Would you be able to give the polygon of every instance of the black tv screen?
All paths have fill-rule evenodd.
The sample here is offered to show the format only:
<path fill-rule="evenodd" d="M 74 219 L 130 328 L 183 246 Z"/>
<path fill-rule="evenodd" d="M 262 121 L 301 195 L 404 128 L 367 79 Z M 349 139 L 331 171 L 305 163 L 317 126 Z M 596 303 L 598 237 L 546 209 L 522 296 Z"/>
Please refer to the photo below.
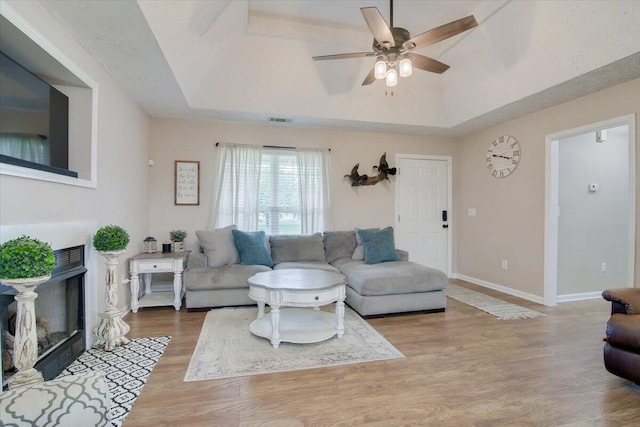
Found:
<path fill-rule="evenodd" d="M 69 170 L 69 101 L 67 96 L 34 74 L 5 54 L 0 51 L 0 162 L 74 177 L 78 176 L 77 172 Z"/>

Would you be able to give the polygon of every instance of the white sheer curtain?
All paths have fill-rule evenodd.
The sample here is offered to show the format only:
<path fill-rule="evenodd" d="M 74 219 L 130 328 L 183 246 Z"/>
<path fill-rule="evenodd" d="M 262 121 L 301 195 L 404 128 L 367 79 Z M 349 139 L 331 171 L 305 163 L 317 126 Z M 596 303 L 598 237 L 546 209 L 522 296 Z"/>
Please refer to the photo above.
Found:
<path fill-rule="evenodd" d="M 249 145 L 220 143 L 216 150 L 217 168 L 216 192 L 211 216 L 209 222 L 209 228 L 219 228 L 234 224 L 241 230 L 248 231 L 257 231 L 258 219 L 258 202 L 260 169 L 262 154 L 262 147 Z"/>
<path fill-rule="evenodd" d="M 36 134 L 8 133 L 2 133 L 0 136 L 0 154 L 45 165 L 50 165 L 50 161 L 49 144 L 47 140 Z"/>
<path fill-rule="evenodd" d="M 317 232 L 321 232 L 329 228 L 329 179 L 330 169 L 328 149 L 306 148 L 296 148 L 300 188 L 300 193 L 302 234 L 311 234 Z"/>

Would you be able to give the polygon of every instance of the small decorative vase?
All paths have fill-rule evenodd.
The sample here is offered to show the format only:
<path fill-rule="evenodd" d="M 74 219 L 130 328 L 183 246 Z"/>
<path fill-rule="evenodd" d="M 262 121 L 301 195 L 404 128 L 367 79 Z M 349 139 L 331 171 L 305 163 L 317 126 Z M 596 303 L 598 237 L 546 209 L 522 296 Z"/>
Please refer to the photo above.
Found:
<path fill-rule="evenodd" d="M 179 241 L 181 242 L 174 242 L 173 244 L 174 248 L 173 252 L 183 252 L 184 250 L 184 241 Z"/>
<path fill-rule="evenodd" d="M 108 351 L 114 350 L 117 346 L 128 344 L 130 341 L 126 336 L 130 328 L 122 319 L 123 313 L 116 307 L 118 300 L 118 290 L 117 267 L 119 263 L 117 258 L 126 252 L 125 251 L 100 251 L 99 253 L 106 258 L 106 263 L 107 268 L 105 282 L 106 287 L 105 292 L 105 303 L 106 307 L 105 312 L 99 315 L 100 318 L 98 324 L 91 333 L 97 339 L 93 346 L 95 348 L 103 348 Z"/>
<path fill-rule="evenodd" d="M 15 388 L 42 382 L 44 381 L 42 374 L 34 368 L 38 355 L 38 344 L 37 340 L 35 307 L 34 302 L 38 295 L 34 290 L 40 284 L 50 279 L 51 275 L 32 278 L 18 279 L 0 279 L 3 284 L 10 286 L 17 290 L 18 294 L 13 298 L 17 301 L 16 322 L 16 327 L 14 347 L 14 364 L 18 370 L 11 379 L 9 384 L 9 388 Z"/>

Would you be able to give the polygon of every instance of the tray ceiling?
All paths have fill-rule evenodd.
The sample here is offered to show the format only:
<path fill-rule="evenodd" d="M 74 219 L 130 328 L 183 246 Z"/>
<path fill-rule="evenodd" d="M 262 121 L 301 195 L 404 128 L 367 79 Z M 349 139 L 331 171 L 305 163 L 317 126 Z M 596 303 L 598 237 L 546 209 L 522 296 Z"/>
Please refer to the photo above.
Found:
<path fill-rule="evenodd" d="M 640 77 L 640 2 L 626 1 L 539 2 L 535 1 L 394 1 L 394 25 L 408 29 L 413 35 L 473 13 L 480 26 L 418 52 L 449 64 L 452 68 L 440 76 L 420 71 L 400 81 L 391 94 L 381 81 L 365 87 L 360 84 L 373 65 L 373 58 L 313 62 L 311 56 L 370 50 L 372 38 L 358 8 L 375 5 L 389 21 L 389 1 L 266 1 L 50 1 L 42 3 L 69 32 L 151 116 L 236 121 L 267 124 L 270 116 L 292 119 L 284 126 L 305 126 L 426 135 L 435 134 L 458 136 Z"/>

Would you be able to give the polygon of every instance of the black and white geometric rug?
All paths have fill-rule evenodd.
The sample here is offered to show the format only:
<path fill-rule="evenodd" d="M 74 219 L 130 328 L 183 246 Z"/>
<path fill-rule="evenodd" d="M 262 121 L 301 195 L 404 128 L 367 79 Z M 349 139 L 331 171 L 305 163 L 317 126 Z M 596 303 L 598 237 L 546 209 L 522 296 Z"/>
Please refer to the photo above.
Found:
<path fill-rule="evenodd" d="M 100 349 L 91 349 L 86 351 L 57 377 L 58 378 L 87 371 L 100 371 L 104 372 L 109 388 L 111 399 L 111 419 L 113 427 L 120 427 L 134 404 L 149 376 L 170 341 L 171 336 L 154 337 L 133 339 L 129 344 L 118 347 L 112 351 L 107 351 Z"/>

